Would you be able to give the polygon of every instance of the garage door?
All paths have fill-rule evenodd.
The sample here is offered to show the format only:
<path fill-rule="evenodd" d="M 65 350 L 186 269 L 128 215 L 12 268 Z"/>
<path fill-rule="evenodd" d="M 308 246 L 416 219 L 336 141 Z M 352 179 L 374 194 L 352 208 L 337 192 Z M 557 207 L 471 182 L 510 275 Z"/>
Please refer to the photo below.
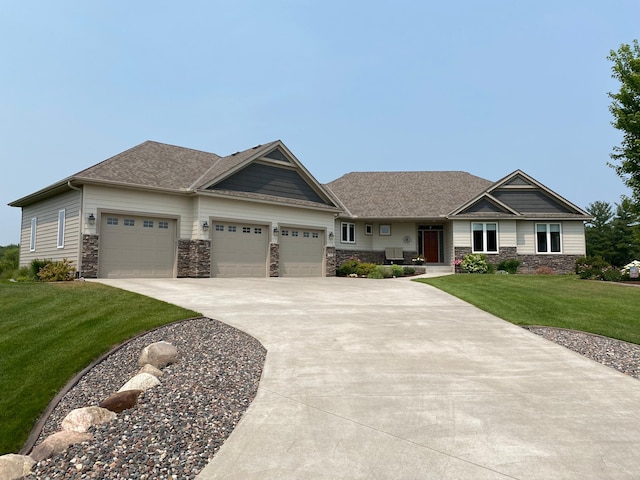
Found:
<path fill-rule="evenodd" d="M 320 230 L 315 230 L 283 227 L 279 236 L 280 252 L 280 276 L 299 277 L 310 277 L 323 276 L 323 246 L 324 232 Z"/>
<path fill-rule="evenodd" d="M 176 226 L 176 221 L 171 219 L 107 214 L 102 214 L 100 228 L 99 276 L 103 278 L 134 278 L 157 277 L 173 277 L 175 252 Z"/>
<path fill-rule="evenodd" d="M 212 232 L 212 268 L 211 273 L 212 277 L 267 277 L 268 226 L 264 225 L 234 222 L 222 222 L 214 221 Z"/>

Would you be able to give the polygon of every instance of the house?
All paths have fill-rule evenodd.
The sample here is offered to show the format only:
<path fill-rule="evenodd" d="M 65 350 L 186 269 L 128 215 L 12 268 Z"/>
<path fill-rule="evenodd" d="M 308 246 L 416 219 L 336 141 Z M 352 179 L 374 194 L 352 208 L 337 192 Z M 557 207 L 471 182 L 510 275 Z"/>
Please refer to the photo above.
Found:
<path fill-rule="evenodd" d="M 519 170 L 494 183 L 464 172 L 391 172 L 351 173 L 322 186 L 280 140 L 225 156 L 148 141 L 9 204 L 22 209 L 20 265 L 28 265 L 33 259 L 72 260 L 80 275 L 87 278 L 162 277 L 222 277 L 319 276 L 335 274 L 336 265 L 354 255 L 379 263 L 390 261 L 409 263 L 414 256 L 423 255 L 428 265 L 452 266 L 454 260 L 472 252 L 485 252 L 492 263 L 507 258 L 520 258 L 526 271 L 545 264 L 560 272 L 571 271 L 576 258 L 585 254 L 583 223 L 589 215 Z"/>

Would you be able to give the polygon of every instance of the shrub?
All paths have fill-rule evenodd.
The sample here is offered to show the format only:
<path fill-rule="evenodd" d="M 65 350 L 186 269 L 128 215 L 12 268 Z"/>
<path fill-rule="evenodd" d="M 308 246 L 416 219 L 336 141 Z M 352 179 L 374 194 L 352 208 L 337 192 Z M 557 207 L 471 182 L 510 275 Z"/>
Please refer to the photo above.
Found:
<path fill-rule="evenodd" d="M 406 266 L 404 268 L 403 266 L 403 271 L 404 275 L 414 275 L 416 270 L 415 268 Z"/>
<path fill-rule="evenodd" d="M 396 277 L 400 277 L 404 276 L 404 267 L 397 265 L 393 264 L 395 265 L 391 265 L 391 270 L 392 276 Z"/>
<path fill-rule="evenodd" d="M 508 260 L 504 260 L 499 263 L 497 268 L 499 271 L 502 270 L 507 272 L 510 274 L 515 274 L 517 273 L 517 269 L 521 262 L 515 259 L 510 259 Z"/>
<path fill-rule="evenodd" d="M 40 269 L 38 273 L 38 278 L 43 281 L 51 282 L 58 281 L 73 281 L 75 269 L 72 263 L 66 259 L 63 260 L 49 263 Z"/>
<path fill-rule="evenodd" d="M 376 271 L 380 273 L 382 276 L 382 278 L 390 278 L 393 276 L 391 268 L 387 266 L 379 265 L 377 266 L 376 267 Z"/>
<path fill-rule="evenodd" d="M 551 267 L 545 266 L 540 266 L 535 270 L 534 274 L 539 275 L 553 275 L 554 273 L 553 269 Z"/>
<path fill-rule="evenodd" d="M 623 280 L 623 273 L 615 267 L 610 266 L 603 268 L 601 276 L 602 280 L 607 281 L 613 281 L 615 282 Z"/>
<path fill-rule="evenodd" d="M 377 268 L 373 270 L 367 275 L 367 278 L 374 279 L 381 279 L 385 278 L 383 271 L 387 270 L 383 268 L 382 269 L 378 268 Z"/>
<path fill-rule="evenodd" d="M 340 265 L 336 272 L 337 276 L 347 276 L 356 273 L 356 269 L 360 262 L 357 258 L 351 258 Z"/>
<path fill-rule="evenodd" d="M 359 263 L 357 264 L 355 272 L 358 276 L 362 276 L 367 277 L 370 273 L 376 269 L 376 265 L 373 263 Z"/>
<path fill-rule="evenodd" d="M 576 260 L 576 272 L 581 279 L 587 279 L 598 280 L 602 279 L 602 274 L 604 269 L 611 265 L 599 256 L 591 256 L 589 257 L 581 257 Z"/>
<path fill-rule="evenodd" d="M 45 267 L 48 264 L 52 262 L 52 260 L 40 259 L 35 259 L 30 264 L 32 277 L 35 281 L 39 278 L 38 275 L 41 269 Z"/>
<path fill-rule="evenodd" d="M 480 254 L 467 254 L 461 263 L 461 267 L 465 272 L 472 273 L 486 273 L 489 269 L 485 256 Z"/>

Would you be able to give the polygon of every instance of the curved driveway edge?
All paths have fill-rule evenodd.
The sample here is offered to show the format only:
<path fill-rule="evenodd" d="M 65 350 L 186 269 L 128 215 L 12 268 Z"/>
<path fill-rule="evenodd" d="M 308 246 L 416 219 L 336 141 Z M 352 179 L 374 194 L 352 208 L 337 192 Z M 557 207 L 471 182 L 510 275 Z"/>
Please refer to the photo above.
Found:
<path fill-rule="evenodd" d="M 379 280 L 341 278 L 272 278 L 268 279 L 160 279 L 104 280 L 100 282 L 173 303 L 225 322 L 256 337 L 269 350 L 258 395 L 236 429 L 198 478 L 205 479 L 568 479 L 638 478 L 640 467 L 640 382 L 497 318 L 432 287 L 403 279 Z"/>

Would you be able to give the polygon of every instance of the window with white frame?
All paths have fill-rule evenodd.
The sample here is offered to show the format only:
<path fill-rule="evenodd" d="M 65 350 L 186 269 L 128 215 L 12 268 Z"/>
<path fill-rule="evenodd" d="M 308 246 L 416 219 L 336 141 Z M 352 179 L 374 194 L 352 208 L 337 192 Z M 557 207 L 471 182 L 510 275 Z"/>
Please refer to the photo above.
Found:
<path fill-rule="evenodd" d="M 63 248 L 64 246 L 65 223 L 65 210 L 64 209 L 60 210 L 59 209 L 58 220 L 57 243 L 57 248 Z"/>
<path fill-rule="evenodd" d="M 562 243 L 561 238 L 561 225 L 557 223 L 540 224 L 536 224 L 536 249 L 537 253 L 561 253 L 562 249 L 561 247 Z"/>
<path fill-rule="evenodd" d="M 30 251 L 33 251 L 32 252 L 36 250 L 36 239 L 37 221 L 37 217 L 36 219 L 35 217 L 31 219 L 30 240 Z"/>
<path fill-rule="evenodd" d="M 498 253 L 498 232 L 497 223 L 472 223 L 472 249 L 474 253 Z"/>
<path fill-rule="evenodd" d="M 355 243 L 355 223 L 341 222 L 341 243 Z"/>

